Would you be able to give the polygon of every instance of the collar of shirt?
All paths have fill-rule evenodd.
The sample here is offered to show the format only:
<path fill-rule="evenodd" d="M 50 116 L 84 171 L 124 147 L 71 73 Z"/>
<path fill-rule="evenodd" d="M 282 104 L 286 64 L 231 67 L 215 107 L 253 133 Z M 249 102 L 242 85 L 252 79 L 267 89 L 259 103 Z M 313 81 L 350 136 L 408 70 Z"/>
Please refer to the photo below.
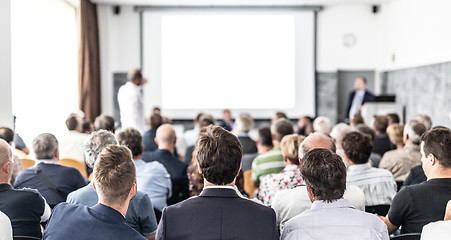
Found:
<path fill-rule="evenodd" d="M 364 96 L 366 90 L 364 88 L 363 90 L 359 90 L 354 93 L 358 96 Z"/>
<path fill-rule="evenodd" d="M 204 189 L 218 188 L 223 189 L 230 189 L 234 190 L 236 189 L 232 186 L 205 186 Z"/>
<path fill-rule="evenodd" d="M 350 208 L 355 209 L 352 205 L 348 200 L 342 198 L 342 199 L 333 200 L 332 202 L 328 202 L 321 200 L 317 200 L 312 203 L 311 207 L 312 211 L 314 209 L 336 208 Z"/>
<path fill-rule="evenodd" d="M 299 169 L 299 165 L 291 164 L 290 165 L 286 165 L 286 167 L 282 170 L 284 171 L 288 171 L 295 170 Z"/>
<path fill-rule="evenodd" d="M 354 172 L 358 172 L 366 170 L 371 168 L 371 166 L 369 162 L 368 163 L 362 164 L 360 164 L 352 165 L 348 167 L 348 171 L 349 173 Z"/>
<path fill-rule="evenodd" d="M 62 165 L 58 162 L 60 161 L 48 159 L 42 159 L 40 160 L 35 160 L 35 165 L 33 166 L 36 166 L 41 163 L 47 164 L 60 165 Z"/>

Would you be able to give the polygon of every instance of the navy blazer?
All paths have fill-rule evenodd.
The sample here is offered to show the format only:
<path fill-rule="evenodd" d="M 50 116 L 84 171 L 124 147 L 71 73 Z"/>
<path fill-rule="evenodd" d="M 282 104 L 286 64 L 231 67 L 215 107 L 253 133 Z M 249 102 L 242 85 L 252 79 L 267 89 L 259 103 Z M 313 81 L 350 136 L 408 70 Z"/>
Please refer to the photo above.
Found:
<path fill-rule="evenodd" d="M 43 239 L 56 240 L 64 239 L 85 240 L 121 240 L 125 239 L 130 240 L 134 239 L 139 240 L 146 240 L 146 238 L 139 233 L 137 231 L 126 225 L 124 216 L 119 212 L 114 209 L 99 203 L 91 207 L 81 205 L 77 205 L 69 203 L 60 203 L 54 208 L 51 216 L 44 233 Z"/>
<path fill-rule="evenodd" d="M 370 91 L 366 90 L 365 89 L 365 93 L 361 104 L 362 105 L 367 102 L 373 102 L 375 101 L 375 97 Z M 353 116 L 349 116 L 349 112 L 352 105 L 352 103 L 356 92 L 355 90 L 351 92 L 349 96 L 347 109 L 345 114 L 349 119 Z"/>
<path fill-rule="evenodd" d="M 208 188 L 203 190 L 198 197 L 193 197 L 180 203 L 168 207 L 163 210 L 161 221 L 157 230 L 156 239 L 182 239 L 186 240 L 195 239 L 246 239 L 275 240 L 279 239 L 278 230 L 276 224 L 276 219 L 274 210 L 270 208 L 241 197 L 233 189 L 221 188 Z"/>

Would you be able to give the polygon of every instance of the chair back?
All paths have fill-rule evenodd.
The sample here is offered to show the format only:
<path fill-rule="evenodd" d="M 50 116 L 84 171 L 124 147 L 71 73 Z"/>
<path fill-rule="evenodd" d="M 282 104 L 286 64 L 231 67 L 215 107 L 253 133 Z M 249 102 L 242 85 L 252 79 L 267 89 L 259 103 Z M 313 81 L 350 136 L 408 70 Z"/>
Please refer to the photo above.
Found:
<path fill-rule="evenodd" d="M 35 165 L 35 160 L 30 159 L 26 158 L 21 158 L 23 159 L 20 159 L 22 167 L 22 169 L 26 169 L 31 167 Z"/>
<path fill-rule="evenodd" d="M 21 150 L 17 149 L 14 148 L 13 150 L 13 154 L 19 157 L 20 159 L 27 158 L 28 156 L 26 153 Z"/>
<path fill-rule="evenodd" d="M 395 236 L 390 238 L 390 240 L 420 240 L 421 238 L 421 234 L 419 233 L 406 233 L 408 234 L 403 234 Z"/>
<path fill-rule="evenodd" d="M 84 178 L 87 179 L 87 173 L 85 164 L 78 161 L 74 159 L 66 158 L 62 159 L 59 160 L 59 161 L 61 165 L 75 168 L 79 171 Z"/>
<path fill-rule="evenodd" d="M 253 195 L 255 195 L 254 193 L 257 188 L 255 188 L 251 177 L 252 173 L 252 172 L 251 168 L 250 170 L 246 170 L 243 174 L 244 178 L 244 190 L 249 196 L 251 198 L 256 197 Z"/>

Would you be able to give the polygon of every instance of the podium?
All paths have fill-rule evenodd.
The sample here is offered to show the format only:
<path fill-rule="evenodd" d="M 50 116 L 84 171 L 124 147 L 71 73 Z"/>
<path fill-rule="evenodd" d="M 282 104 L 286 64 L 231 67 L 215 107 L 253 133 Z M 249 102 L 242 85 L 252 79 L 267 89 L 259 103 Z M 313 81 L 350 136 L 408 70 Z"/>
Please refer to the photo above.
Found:
<path fill-rule="evenodd" d="M 390 113 L 397 113 L 400 118 L 400 123 L 404 123 L 405 114 L 404 111 L 404 105 L 395 103 L 385 102 L 368 102 L 363 105 L 361 109 L 361 114 L 366 124 L 369 126 L 372 124 L 373 116 L 376 115 L 386 115 Z"/>

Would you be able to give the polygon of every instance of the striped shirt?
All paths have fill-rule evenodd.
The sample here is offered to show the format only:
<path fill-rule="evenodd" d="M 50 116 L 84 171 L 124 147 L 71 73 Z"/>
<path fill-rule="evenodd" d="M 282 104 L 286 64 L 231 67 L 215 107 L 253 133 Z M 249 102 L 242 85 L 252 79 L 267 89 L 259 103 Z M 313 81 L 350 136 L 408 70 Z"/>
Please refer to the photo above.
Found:
<path fill-rule="evenodd" d="M 354 185 L 360 187 L 363 191 L 365 195 L 365 206 L 386 205 L 390 205 L 396 193 L 397 187 L 396 183 L 392 174 L 388 170 L 375 168 L 368 163 L 364 164 L 353 165 L 349 166 L 347 174 L 347 185 Z"/>
<path fill-rule="evenodd" d="M 280 148 L 281 147 L 277 147 L 268 152 L 258 155 L 254 160 L 252 164 L 252 180 L 260 182 L 261 178 L 266 175 L 271 174 L 280 173 L 284 169 L 285 165 L 283 159 L 282 152 Z"/>

